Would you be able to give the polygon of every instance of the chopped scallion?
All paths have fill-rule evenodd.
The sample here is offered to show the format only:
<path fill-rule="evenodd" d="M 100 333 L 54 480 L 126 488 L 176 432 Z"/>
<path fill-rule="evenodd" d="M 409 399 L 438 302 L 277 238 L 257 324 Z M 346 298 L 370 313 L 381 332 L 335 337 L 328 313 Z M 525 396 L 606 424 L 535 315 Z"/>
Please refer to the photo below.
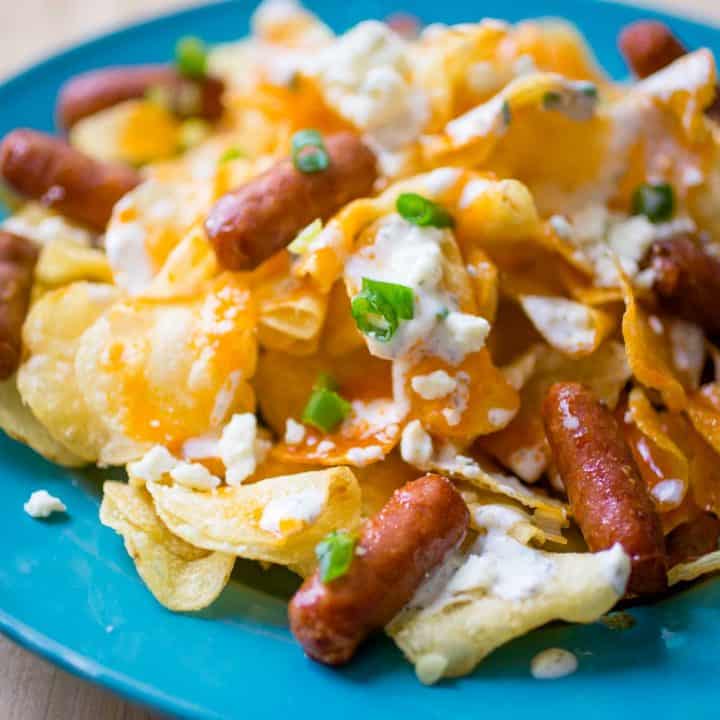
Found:
<path fill-rule="evenodd" d="M 231 147 L 226 150 L 221 156 L 219 160 L 220 164 L 224 164 L 238 159 L 245 158 L 246 154 L 241 148 L 237 147 Z"/>
<path fill-rule="evenodd" d="M 414 319 L 414 294 L 411 288 L 403 285 L 373 280 L 368 278 L 363 278 L 361 291 L 353 300 L 351 306 L 351 312 L 358 328 L 363 333 L 381 342 L 387 342 L 391 340 L 397 330 L 400 321 Z"/>
<path fill-rule="evenodd" d="M 326 433 L 333 432 L 351 412 L 351 405 L 336 392 L 326 387 L 315 387 L 305 408 L 302 417 L 302 421 Z"/>
<path fill-rule="evenodd" d="M 414 193 L 404 193 L 399 195 L 396 202 L 396 208 L 398 212 L 405 220 L 419 226 L 431 226 L 439 228 L 453 227 L 454 223 L 452 216 L 443 208 L 437 204 L 418 194 Z"/>
<path fill-rule="evenodd" d="M 356 542 L 355 538 L 345 531 L 335 531 L 328 534 L 316 547 L 315 551 L 319 564 L 319 574 L 322 582 L 327 583 L 344 576 L 348 571 L 352 563 Z"/>
<path fill-rule="evenodd" d="M 176 65 L 181 74 L 192 79 L 201 79 L 205 77 L 207 73 L 207 49 L 205 44 L 200 38 L 189 36 L 180 39 L 176 46 Z"/>
<path fill-rule="evenodd" d="M 645 215 L 652 223 L 661 223 L 671 219 L 675 211 L 675 194 L 672 186 L 667 183 L 658 183 L 652 184 L 648 183 L 640 185 L 635 191 L 632 200 L 632 210 L 634 215 Z"/>
<path fill-rule="evenodd" d="M 307 129 L 295 133 L 292 139 L 292 157 L 293 163 L 296 169 L 304 173 L 314 173 L 326 170 L 330 163 L 330 158 L 325 146 L 322 136 L 317 130 Z"/>

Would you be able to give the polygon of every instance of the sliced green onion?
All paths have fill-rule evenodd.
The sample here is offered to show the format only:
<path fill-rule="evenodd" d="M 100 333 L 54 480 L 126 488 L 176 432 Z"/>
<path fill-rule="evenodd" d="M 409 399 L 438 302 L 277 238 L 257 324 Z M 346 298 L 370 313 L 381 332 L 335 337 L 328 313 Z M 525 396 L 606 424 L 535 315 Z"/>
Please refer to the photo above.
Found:
<path fill-rule="evenodd" d="M 301 230 L 292 242 L 288 246 L 288 250 L 295 255 L 301 255 L 307 251 L 311 242 L 319 235 L 323 228 L 323 224 L 322 220 L 318 218 Z"/>
<path fill-rule="evenodd" d="M 228 162 L 247 157 L 246 153 L 242 149 L 238 147 L 231 147 L 226 150 L 221 156 L 219 160 L 219 164 L 224 164 Z"/>
<path fill-rule="evenodd" d="M 176 46 L 176 64 L 179 71 L 182 75 L 192 79 L 203 79 L 207 74 L 207 49 L 205 44 L 201 39 L 191 36 L 180 38 Z"/>
<path fill-rule="evenodd" d="M 502 111 L 503 121 L 506 128 L 510 126 L 512 122 L 512 110 L 509 102 L 507 100 L 503 102 Z"/>
<path fill-rule="evenodd" d="M 396 204 L 396 208 L 398 212 L 405 220 L 419 226 L 431 226 L 441 228 L 451 227 L 455 224 L 452 216 L 443 208 L 435 203 L 420 195 L 415 193 L 402 193 L 397 199 Z"/>
<path fill-rule="evenodd" d="M 330 533 L 316 546 L 315 553 L 319 563 L 319 574 L 322 582 L 327 583 L 344 576 L 350 568 L 354 554 L 356 542 L 355 538 L 345 531 L 335 531 Z"/>
<path fill-rule="evenodd" d="M 307 129 L 295 133 L 292 138 L 292 158 L 294 166 L 300 171 L 304 173 L 315 173 L 325 170 L 329 166 L 330 158 L 325 146 L 322 136 L 317 130 Z"/>
<path fill-rule="evenodd" d="M 326 433 L 332 432 L 350 413 L 351 405 L 336 392 L 326 387 L 316 387 L 313 391 L 302 415 L 302 421 Z"/>
<path fill-rule="evenodd" d="M 542 105 L 544 109 L 548 110 L 552 110 L 558 108 L 562 103 L 562 96 L 560 92 L 554 91 L 548 91 L 544 93 L 542 100 Z"/>
<path fill-rule="evenodd" d="M 644 215 L 653 223 L 665 222 L 671 219 L 675 211 L 675 194 L 672 186 L 667 183 L 659 183 L 651 184 L 641 184 L 634 192 L 632 200 L 632 210 L 634 215 Z"/>
<path fill-rule="evenodd" d="M 411 320 L 414 316 L 414 294 L 411 288 L 402 285 L 363 278 L 361 292 L 353 298 L 351 305 L 351 313 L 359 330 L 363 333 L 381 342 L 389 342 L 394 335 L 401 320 Z"/>

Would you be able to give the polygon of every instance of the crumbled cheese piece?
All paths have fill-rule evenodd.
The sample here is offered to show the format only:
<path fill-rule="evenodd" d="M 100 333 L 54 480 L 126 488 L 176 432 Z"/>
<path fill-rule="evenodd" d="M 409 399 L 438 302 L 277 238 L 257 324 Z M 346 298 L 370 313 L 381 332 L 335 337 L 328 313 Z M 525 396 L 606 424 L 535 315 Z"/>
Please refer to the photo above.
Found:
<path fill-rule="evenodd" d="M 328 453 L 335 449 L 336 446 L 334 442 L 327 440 L 323 440 L 317 445 L 316 449 L 316 453 L 323 455 Z"/>
<path fill-rule="evenodd" d="M 648 321 L 650 326 L 654 333 L 661 335 L 664 331 L 664 327 L 662 322 L 659 317 L 654 315 L 650 315 Z"/>
<path fill-rule="evenodd" d="M 537 481 L 547 467 L 548 460 L 542 447 L 528 447 L 518 449 L 511 454 L 508 463 L 511 469 L 523 480 L 529 483 L 533 483 Z"/>
<path fill-rule="evenodd" d="M 128 464 L 127 470 L 130 477 L 144 482 L 159 482 L 164 476 L 172 471 L 178 465 L 178 460 L 164 447 L 158 445 L 149 450 L 142 459 Z"/>
<path fill-rule="evenodd" d="M 502 87 L 504 78 L 495 68 L 492 63 L 486 61 L 482 61 L 473 64 L 468 68 L 467 77 L 467 83 L 469 88 L 476 93 L 485 96 L 493 95 Z"/>
<path fill-rule="evenodd" d="M 567 676 L 574 673 L 578 667 L 578 661 L 576 656 L 572 652 L 559 648 L 550 648 L 536 655 L 531 662 L 531 673 L 534 678 L 539 679 L 556 679 Z"/>
<path fill-rule="evenodd" d="M 219 439 L 215 433 L 209 433 L 209 434 L 189 439 L 183 443 L 181 453 L 183 459 L 187 460 L 204 459 L 213 458 L 218 456 L 218 443 Z"/>
<path fill-rule="evenodd" d="M 296 445 L 302 443 L 306 434 L 306 429 L 304 425 L 289 417 L 286 422 L 286 426 L 284 439 L 286 444 L 291 445 Z"/>
<path fill-rule="evenodd" d="M 484 318 L 459 312 L 450 312 L 445 320 L 445 324 L 447 328 L 449 344 L 452 353 L 464 357 L 469 354 L 477 352 L 484 347 L 491 326 Z"/>
<path fill-rule="evenodd" d="M 506 426 L 512 420 L 515 415 L 515 411 L 502 408 L 493 408 L 488 411 L 488 419 L 491 425 L 496 428 L 501 428 Z"/>
<path fill-rule="evenodd" d="M 283 524 L 289 522 L 300 522 L 306 524 L 311 524 L 318 518 L 323 511 L 327 500 L 326 493 L 317 488 L 308 488 L 307 490 L 294 494 L 276 498 L 268 503 L 265 507 L 260 522 L 260 529 L 276 534 L 283 534 Z"/>
<path fill-rule="evenodd" d="M 210 490 L 220 486 L 220 479 L 212 474 L 204 465 L 197 463 L 179 462 L 169 473 L 171 478 L 179 484 L 192 489 L 203 490 Z"/>
<path fill-rule="evenodd" d="M 384 452 L 381 446 L 369 446 L 363 447 L 352 448 L 347 451 L 346 456 L 347 460 L 354 465 L 361 467 L 383 459 L 384 457 Z"/>
<path fill-rule="evenodd" d="M 400 449 L 402 460 L 421 469 L 426 468 L 433 454 L 433 445 L 431 436 L 426 432 L 419 420 L 413 420 L 404 427 L 401 439 Z"/>
<path fill-rule="evenodd" d="M 682 501 L 685 495 L 685 487 L 681 480 L 671 478 L 663 480 L 655 485 L 651 491 L 654 498 L 660 503 L 675 506 L 679 505 Z"/>
<path fill-rule="evenodd" d="M 64 503 L 58 498 L 49 494 L 46 490 L 42 489 L 32 493 L 29 499 L 23 506 L 26 513 L 30 516 L 36 519 L 49 517 L 53 512 L 65 512 L 67 509 Z"/>
<path fill-rule="evenodd" d="M 569 240 L 573 237 L 574 233 L 573 228 L 569 221 L 564 216 L 558 215 L 553 215 L 549 221 L 551 227 L 558 237 L 562 239 Z"/>
<path fill-rule="evenodd" d="M 411 385 L 414 391 L 421 397 L 426 400 L 435 400 L 445 397 L 454 391 L 457 386 L 457 381 L 453 378 L 444 370 L 438 370 L 425 375 L 418 375 L 412 378 Z"/>
<path fill-rule="evenodd" d="M 385 24 L 374 20 L 360 23 L 329 46 L 321 51 L 308 71 L 316 76 L 328 103 L 354 125 L 370 134 L 374 140 L 387 149 L 395 149 L 415 139 L 420 133 L 429 115 L 426 95 L 412 85 L 406 41 Z"/>
<path fill-rule="evenodd" d="M 257 437 L 257 419 L 253 413 L 245 413 L 243 414 L 235 414 L 223 430 L 219 445 L 219 453 L 226 469 L 226 482 L 230 485 L 236 486 L 241 484 L 253 474 L 267 452 L 266 444 Z"/>

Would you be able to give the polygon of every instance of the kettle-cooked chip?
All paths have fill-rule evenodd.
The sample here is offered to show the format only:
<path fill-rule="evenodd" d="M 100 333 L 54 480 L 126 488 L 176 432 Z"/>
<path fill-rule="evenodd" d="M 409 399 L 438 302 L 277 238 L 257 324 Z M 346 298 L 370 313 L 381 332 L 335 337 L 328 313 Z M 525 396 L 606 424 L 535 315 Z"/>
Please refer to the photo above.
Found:
<path fill-rule="evenodd" d="M 329 532 L 340 529 L 355 533 L 360 523 L 361 497 L 358 481 L 348 468 L 338 467 L 263 480 L 252 484 L 221 488 L 211 493 L 194 491 L 178 485 L 172 486 L 155 483 L 147 484 L 158 514 L 171 531 L 194 546 L 233 554 L 243 558 L 276 563 L 300 569 L 305 575 L 315 567 L 315 546 Z"/>
<path fill-rule="evenodd" d="M 22 400 L 17 387 L 17 378 L 14 376 L 0 384 L 0 428 L 11 437 L 26 444 L 47 459 L 65 467 L 78 467 L 84 465 L 86 461 L 76 455 L 56 440 L 34 415 L 32 411 Z"/>
<path fill-rule="evenodd" d="M 218 429 L 231 414 L 254 409 L 254 397 L 247 381 L 254 374 L 257 352 L 254 332 L 255 314 L 249 291 L 240 277 L 221 275 L 209 284 L 204 293 L 191 298 L 177 299 L 126 298 L 118 302 L 82 336 L 76 359 L 76 373 L 83 381 L 81 388 L 86 403 L 115 434 L 145 445 L 173 445 Z M 137 458 L 105 454 L 103 460 L 120 464 Z"/>
<path fill-rule="evenodd" d="M 423 593 L 422 586 L 413 600 L 387 627 L 388 632 L 415 667 L 419 680 L 430 685 L 443 677 L 454 677 L 468 673 L 491 652 L 504 643 L 552 620 L 560 619 L 572 622 L 592 622 L 612 608 L 624 593 L 630 570 L 630 560 L 619 545 L 598 554 L 549 553 L 524 545 L 512 536 L 511 532 L 518 522 L 517 511 L 503 506 L 490 505 L 479 508 L 475 519 L 487 532 L 480 535 L 466 557 L 453 559 L 455 571 L 439 593 Z"/>
<path fill-rule="evenodd" d="M 24 326 L 24 341 L 30 355 L 18 372 L 18 388 L 23 400 L 56 440 L 86 462 L 96 462 L 104 453 L 105 448 L 114 441 L 103 422 L 85 402 L 82 391 L 89 378 L 81 374 L 76 374 L 75 361 L 83 333 L 114 303 L 118 295 L 116 289 L 109 285 L 82 282 L 70 285 L 44 295 L 32 308 Z"/>
<path fill-rule="evenodd" d="M 173 611 L 197 611 L 209 606 L 220 594 L 229 580 L 235 561 L 234 555 L 218 552 L 210 552 L 193 546 L 172 534 L 157 516 L 150 496 L 144 489 L 117 482 L 106 482 L 103 487 L 103 499 L 100 510 L 100 518 L 103 524 L 113 529 L 123 537 L 128 554 L 132 557 L 139 574 L 159 603 Z"/>

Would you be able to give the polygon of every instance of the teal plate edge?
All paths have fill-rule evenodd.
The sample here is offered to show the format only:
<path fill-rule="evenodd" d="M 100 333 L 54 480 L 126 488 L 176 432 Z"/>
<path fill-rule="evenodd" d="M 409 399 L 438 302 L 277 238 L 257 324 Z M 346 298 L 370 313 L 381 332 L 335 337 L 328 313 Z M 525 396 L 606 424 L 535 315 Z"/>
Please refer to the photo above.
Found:
<path fill-rule="evenodd" d="M 717 680 L 720 640 L 720 579 L 707 580 L 654 605 L 629 609 L 637 622 L 630 630 L 614 631 L 599 623 L 583 626 L 553 624 L 509 644 L 492 654 L 472 676 L 427 689 L 417 683 L 411 668 L 387 638 L 374 638 L 348 669 L 333 671 L 306 661 L 287 630 L 285 606 L 293 582 L 280 569 L 264 573 L 251 563 L 239 562 L 233 581 L 214 606 L 204 612 L 178 616 L 161 608 L 146 591 L 116 535 L 97 521 L 101 482 L 109 473 L 74 473 L 52 465 L 0 433 L 0 505 L 5 510 L 0 535 L 0 630 L 13 640 L 74 673 L 167 714 L 199 719 L 240 718 L 250 714 L 269 719 L 308 714 L 316 720 L 390 719 L 406 714 L 422 720 L 453 720 L 488 713 L 556 720 L 560 713 L 577 713 L 587 720 L 618 716 L 717 718 Z M 246 35 L 253 3 L 224 1 L 153 19 L 86 42 L 40 63 L 0 85 L 0 135 L 19 125 L 52 131 L 54 100 L 62 80 L 83 70 L 112 64 L 160 61 L 170 56 L 177 37 L 191 32 L 217 43 Z M 720 47 L 720 30 L 660 13 L 598 0 L 480 0 L 471 4 L 462 0 L 364 0 L 351 3 L 311 0 L 306 4 L 337 29 L 396 10 L 410 10 L 426 22 L 462 22 L 488 15 L 513 21 L 537 15 L 567 17 L 588 35 L 601 62 L 614 77 L 623 78 L 625 70 L 614 44 L 619 27 L 642 16 L 667 20 L 691 46 Z M 532 680 L 528 664 L 536 652 L 555 645 L 575 651 L 581 664 L 576 675 L 552 683 Z M 68 504 L 69 517 L 39 523 L 23 514 L 22 505 L 32 490 L 42 487 L 59 496 Z"/>

